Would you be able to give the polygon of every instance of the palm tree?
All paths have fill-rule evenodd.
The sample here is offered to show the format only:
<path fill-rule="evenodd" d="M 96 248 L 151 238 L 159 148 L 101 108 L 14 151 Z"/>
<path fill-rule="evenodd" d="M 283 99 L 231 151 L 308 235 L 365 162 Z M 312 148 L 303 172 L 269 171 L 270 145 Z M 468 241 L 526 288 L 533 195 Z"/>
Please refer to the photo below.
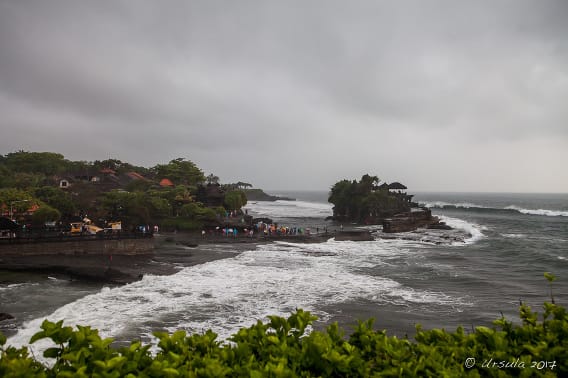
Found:
<path fill-rule="evenodd" d="M 218 184 L 219 180 L 219 177 L 212 174 L 211 174 L 206 177 L 207 182 L 209 185 L 214 184 Z"/>

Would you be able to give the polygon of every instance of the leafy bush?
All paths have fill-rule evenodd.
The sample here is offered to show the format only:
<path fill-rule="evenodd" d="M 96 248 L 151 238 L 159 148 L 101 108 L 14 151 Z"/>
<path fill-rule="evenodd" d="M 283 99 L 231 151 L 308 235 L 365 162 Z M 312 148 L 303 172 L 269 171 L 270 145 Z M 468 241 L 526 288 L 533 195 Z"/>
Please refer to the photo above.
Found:
<path fill-rule="evenodd" d="M 159 350 L 155 356 L 149 352 L 150 346 L 137 341 L 118 349 L 111 348 L 112 338 L 102 339 L 96 330 L 86 327 L 64 327 L 62 321 L 55 323 L 44 321 L 39 332 L 32 337 L 31 343 L 41 339 L 51 339 L 55 346 L 44 351 L 44 357 L 55 361 L 49 366 L 42 365 L 29 355 L 27 347 L 19 348 L 5 347 L 6 338 L 0 335 L 0 377 L 36 376 L 41 377 L 213 377 L 236 376 L 259 377 L 312 377 L 425 376 L 440 377 L 568 376 L 568 314 L 564 308 L 552 303 L 545 303 L 542 321 L 526 304 L 520 307 L 521 326 L 502 318 L 497 320 L 494 328 L 480 327 L 468 334 L 460 327 L 454 332 L 437 329 L 425 331 L 418 327 L 414 341 L 387 336 L 386 331 L 373 331 L 373 321 L 360 322 L 348 339 L 336 323 L 329 326 L 325 332 L 315 331 L 308 333 L 307 328 L 316 318 L 308 312 L 297 310 L 288 319 L 271 315 L 267 323 L 258 322 L 253 326 L 239 330 L 227 343 L 220 342 L 213 331 L 188 336 L 183 330 L 171 334 L 156 332 Z"/>
<path fill-rule="evenodd" d="M 161 229 L 168 231 L 178 230 L 179 231 L 192 231 L 201 230 L 203 227 L 203 222 L 198 220 L 184 217 L 177 217 L 173 218 L 168 218 L 163 220 L 161 224 Z"/>
<path fill-rule="evenodd" d="M 40 208 L 35 211 L 32 217 L 32 221 L 34 225 L 44 225 L 45 222 L 54 221 L 58 221 L 61 217 L 61 213 L 56 209 L 48 205 L 44 204 Z"/>
<path fill-rule="evenodd" d="M 200 203 L 193 202 L 183 205 L 180 210 L 180 214 L 181 216 L 199 220 L 216 220 L 216 214 L 215 209 L 205 207 Z"/>
<path fill-rule="evenodd" d="M 241 190 L 234 190 L 226 193 L 224 201 L 225 207 L 229 210 L 238 210 L 247 204 L 247 198 L 245 193 Z"/>

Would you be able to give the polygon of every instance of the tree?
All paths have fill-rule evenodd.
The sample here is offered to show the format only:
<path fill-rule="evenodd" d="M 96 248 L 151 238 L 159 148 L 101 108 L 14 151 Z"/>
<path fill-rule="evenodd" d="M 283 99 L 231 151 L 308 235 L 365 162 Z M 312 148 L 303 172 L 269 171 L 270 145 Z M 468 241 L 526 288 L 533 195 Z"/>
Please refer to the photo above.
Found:
<path fill-rule="evenodd" d="M 149 174 L 149 169 L 142 167 L 133 165 L 129 163 L 116 159 L 107 159 L 102 161 L 96 160 L 93 163 L 93 167 L 97 169 L 110 169 L 118 173 L 124 173 L 133 171 L 143 175 Z"/>
<path fill-rule="evenodd" d="M 118 169 L 122 167 L 123 164 L 121 160 L 115 159 L 107 159 L 102 161 L 96 160 L 94 161 L 93 165 L 98 169 L 110 169 L 114 171 L 118 171 Z"/>
<path fill-rule="evenodd" d="M 179 158 L 170 161 L 168 164 L 164 165 L 159 164 L 151 168 L 151 172 L 159 179 L 166 178 L 172 181 L 176 185 L 184 184 L 182 185 L 194 186 L 205 181 L 205 177 L 202 171 L 192 162 L 183 158 Z"/>
<path fill-rule="evenodd" d="M 95 214 L 100 215 L 101 210 L 98 204 L 99 197 L 101 193 L 98 187 L 90 183 L 82 182 L 78 182 L 73 184 L 72 188 L 73 202 L 77 210 L 82 211 L 87 213 L 93 218 Z"/>
<path fill-rule="evenodd" d="M 151 188 L 154 184 L 150 181 L 146 180 L 138 179 L 132 181 L 126 185 L 125 190 L 131 192 L 145 192 Z"/>
<path fill-rule="evenodd" d="M 216 219 L 216 213 L 214 209 L 204 207 L 199 203 L 191 203 L 183 205 L 179 213 L 184 217 L 186 217 L 202 221 L 212 220 Z"/>
<path fill-rule="evenodd" d="M 212 184 L 218 184 L 219 182 L 219 177 L 212 174 L 211 174 L 207 176 L 207 184 L 211 185 Z"/>
<path fill-rule="evenodd" d="M 170 215 L 172 207 L 170 203 L 166 199 L 147 195 L 145 200 L 150 211 L 151 218 L 160 218 L 165 217 Z"/>
<path fill-rule="evenodd" d="M 249 183 L 239 181 L 239 182 L 236 183 L 236 187 L 239 189 L 244 189 L 251 188 L 254 186 Z"/>
<path fill-rule="evenodd" d="M 331 189 L 329 197 L 327 202 L 334 204 L 334 215 L 340 217 L 349 217 L 349 210 L 350 200 L 353 194 L 353 187 L 352 183 L 348 180 L 344 179 L 336 183 Z"/>
<path fill-rule="evenodd" d="M 155 190 L 150 190 L 147 192 L 149 196 L 155 197 L 163 199 L 167 201 L 170 207 L 170 213 L 176 217 L 179 213 L 179 209 L 185 204 L 193 202 L 194 200 L 191 193 L 189 188 L 184 185 L 177 185 L 179 186 L 162 188 Z"/>
<path fill-rule="evenodd" d="M 58 221 L 61 217 L 61 213 L 56 209 L 46 204 L 42 204 L 32 215 L 32 223 L 36 225 L 43 225 L 48 222 Z"/>
<path fill-rule="evenodd" d="M 364 175 L 363 175 L 359 183 L 358 184 L 358 188 L 357 193 L 363 195 L 367 195 L 371 193 L 377 185 L 380 179 L 376 176 L 371 176 L 367 174 L 366 174 Z"/>
<path fill-rule="evenodd" d="M 2 160 L 0 160 L 0 188 L 14 187 L 13 172 L 5 166 L 2 162 Z M 1 154 L 0 157 L 2 157 Z"/>
<path fill-rule="evenodd" d="M 40 173 L 16 172 L 12 178 L 12 187 L 20 189 L 28 190 L 32 190 L 37 187 L 42 185 L 46 178 L 44 174 Z"/>
<path fill-rule="evenodd" d="M 247 204 L 247 200 L 246 195 L 243 191 L 236 190 L 234 191 L 228 192 L 225 196 L 224 202 L 225 206 L 228 210 L 238 210 Z"/>
<path fill-rule="evenodd" d="M 11 211 L 15 214 L 24 212 L 29 209 L 32 204 L 39 202 L 28 192 L 23 190 L 12 188 L 5 189 L 0 189 L 0 208 L 1 212 L 7 212 Z"/>
<path fill-rule="evenodd" d="M 65 216 L 69 216 L 75 213 L 77 209 L 72 197 L 69 193 L 57 188 L 49 186 L 43 186 L 34 190 L 34 195 L 40 200 L 50 206 L 58 210 L 61 214 Z"/>
<path fill-rule="evenodd" d="M 20 151 L 7 154 L 3 160 L 4 165 L 13 172 L 40 173 L 47 175 L 52 175 L 63 172 L 67 168 L 69 161 L 65 160 L 64 156 L 58 153 L 48 152 L 33 152 Z"/>

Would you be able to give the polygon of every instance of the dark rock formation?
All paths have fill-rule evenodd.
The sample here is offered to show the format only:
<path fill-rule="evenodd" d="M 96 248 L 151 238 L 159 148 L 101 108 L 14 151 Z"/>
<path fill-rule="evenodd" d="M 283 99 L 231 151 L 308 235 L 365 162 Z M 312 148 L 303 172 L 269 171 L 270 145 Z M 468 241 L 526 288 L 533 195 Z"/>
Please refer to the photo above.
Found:
<path fill-rule="evenodd" d="M 11 315 L 7 313 L 0 313 L 0 321 L 9 320 L 9 319 L 13 319 L 15 318 Z"/>
<path fill-rule="evenodd" d="M 392 217 L 383 220 L 383 232 L 388 233 L 408 232 L 421 228 L 439 229 L 450 230 L 451 227 L 440 221 L 438 217 L 432 216 L 430 208 L 412 208 L 411 211 L 398 214 Z"/>
<path fill-rule="evenodd" d="M 440 221 L 437 223 L 431 224 L 427 226 L 428 229 L 445 230 L 450 230 L 453 228 L 445 223 L 445 222 Z"/>
<path fill-rule="evenodd" d="M 375 239 L 368 230 L 350 230 L 348 231 L 342 231 L 338 232 L 335 236 L 335 241 L 371 241 Z"/>

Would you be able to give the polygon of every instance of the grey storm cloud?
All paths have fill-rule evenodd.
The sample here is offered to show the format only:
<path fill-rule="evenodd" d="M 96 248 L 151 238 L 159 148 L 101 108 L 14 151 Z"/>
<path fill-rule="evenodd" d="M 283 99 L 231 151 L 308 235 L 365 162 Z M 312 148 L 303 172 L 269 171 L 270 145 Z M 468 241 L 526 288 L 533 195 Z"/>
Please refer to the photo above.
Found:
<path fill-rule="evenodd" d="M 4 1 L 0 3 L 0 154 L 17 150 L 58 151 L 70 159 L 89 160 L 112 157 L 147 166 L 184 156 L 226 182 L 244 180 L 266 188 L 297 189 L 326 189 L 339 178 L 355 178 L 367 172 L 423 190 L 568 191 L 568 174 L 562 173 L 568 157 L 568 111 L 564 101 L 568 96 L 568 3 L 561 1 L 425 1 L 377 2 L 170 1 Z"/>

